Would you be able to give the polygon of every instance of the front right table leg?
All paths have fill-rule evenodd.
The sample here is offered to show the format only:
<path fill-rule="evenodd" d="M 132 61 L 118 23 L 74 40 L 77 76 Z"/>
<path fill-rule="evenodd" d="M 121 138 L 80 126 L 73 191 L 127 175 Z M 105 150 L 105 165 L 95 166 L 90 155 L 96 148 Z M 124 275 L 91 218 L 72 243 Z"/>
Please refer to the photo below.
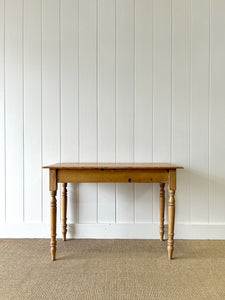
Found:
<path fill-rule="evenodd" d="M 170 170 L 169 173 L 168 192 L 169 191 L 168 211 L 168 244 L 167 248 L 168 252 L 168 259 L 172 259 L 173 252 L 174 246 L 174 230 L 175 210 L 175 199 L 176 181 L 176 170 Z"/>

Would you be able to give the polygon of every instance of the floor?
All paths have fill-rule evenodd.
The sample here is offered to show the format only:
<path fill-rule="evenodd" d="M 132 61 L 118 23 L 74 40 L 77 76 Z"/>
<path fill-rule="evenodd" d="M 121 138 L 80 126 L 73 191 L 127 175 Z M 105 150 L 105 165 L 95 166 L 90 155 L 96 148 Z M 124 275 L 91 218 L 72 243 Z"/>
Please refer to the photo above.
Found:
<path fill-rule="evenodd" d="M 0 299 L 4 300 L 11 299 L 103 299 L 192 299 L 225 299 L 225 241 L 175 240 L 174 260 L 167 260 L 166 243 L 158 240 L 92 240 L 88 239 L 78 240 L 58 241 L 57 260 L 52 262 L 50 257 L 49 240 L 43 239 L 26 239 L 10 240 L 0 239 Z"/>

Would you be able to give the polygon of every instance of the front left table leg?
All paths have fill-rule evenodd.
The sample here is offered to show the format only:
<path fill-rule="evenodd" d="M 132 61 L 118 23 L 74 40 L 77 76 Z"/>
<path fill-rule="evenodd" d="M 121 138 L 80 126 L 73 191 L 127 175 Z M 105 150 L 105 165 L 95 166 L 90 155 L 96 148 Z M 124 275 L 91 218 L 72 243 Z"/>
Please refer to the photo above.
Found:
<path fill-rule="evenodd" d="M 67 212 L 67 183 L 62 183 L 62 200 L 61 198 L 62 206 L 62 234 L 64 242 L 66 240 L 67 226 L 67 220 L 66 216 Z"/>

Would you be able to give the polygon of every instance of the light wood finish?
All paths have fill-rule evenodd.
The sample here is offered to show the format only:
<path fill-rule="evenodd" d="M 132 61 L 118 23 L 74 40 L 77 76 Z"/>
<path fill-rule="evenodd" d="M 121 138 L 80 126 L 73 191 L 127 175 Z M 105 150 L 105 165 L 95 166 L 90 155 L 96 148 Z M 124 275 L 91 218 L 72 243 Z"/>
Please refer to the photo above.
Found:
<path fill-rule="evenodd" d="M 57 172 L 55 169 L 50 169 L 49 178 L 49 190 L 52 191 L 56 191 L 57 189 L 57 180 L 56 176 Z"/>
<path fill-rule="evenodd" d="M 108 169 L 112 170 L 117 169 L 133 169 L 137 170 L 150 169 L 164 169 L 162 170 L 169 169 L 183 169 L 183 167 L 167 163 L 58 163 L 46 166 L 42 168 L 57 169 L 86 169 L 92 169 L 90 170 L 97 169 Z"/>
<path fill-rule="evenodd" d="M 50 207 L 50 213 L 51 231 L 51 242 L 50 244 L 51 248 L 51 252 L 52 260 L 55 260 L 56 250 L 56 243 L 57 245 L 56 236 L 56 218 L 57 206 L 56 195 L 56 191 L 50 191 L 51 196 Z"/>
<path fill-rule="evenodd" d="M 59 169 L 57 172 L 57 178 L 58 182 L 64 182 L 62 183 L 71 182 L 75 182 L 79 183 L 84 182 L 125 182 L 131 182 L 135 183 L 139 182 L 146 183 L 152 183 L 161 181 L 162 182 L 168 182 L 168 171 L 159 169 L 157 170 L 149 170 L 143 169 L 145 170 L 125 169 L 116 169 L 112 170 L 106 169 L 99 169 L 101 170 L 91 169 L 87 170 L 87 169 L 74 170 L 70 169 Z"/>
<path fill-rule="evenodd" d="M 165 202 L 165 183 L 160 183 L 160 197 L 159 201 L 160 209 L 160 240 L 163 241 L 164 233 L 164 218 Z"/>
<path fill-rule="evenodd" d="M 67 221 L 66 223 L 67 219 L 67 183 L 62 183 L 62 196 L 61 200 L 62 214 L 62 232 L 63 240 L 66 241 L 67 225 Z"/>
<path fill-rule="evenodd" d="M 168 244 L 167 248 L 168 252 L 168 258 L 171 259 L 172 259 L 173 252 L 174 248 L 174 230 L 175 210 L 175 199 L 176 181 L 176 171 L 174 170 L 170 170 L 169 175 L 168 191 L 169 191 L 168 211 Z"/>
<path fill-rule="evenodd" d="M 51 223 L 51 252 L 52 260 L 55 260 L 56 252 L 56 212 L 57 208 L 56 201 L 57 183 L 62 183 L 62 232 L 63 240 L 66 240 L 67 225 L 66 222 L 67 200 L 67 183 L 70 182 L 78 183 L 83 182 L 130 182 L 149 183 L 160 182 L 160 196 L 159 200 L 160 208 L 160 240 L 163 241 L 164 231 L 164 221 L 165 199 L 165 183 L 168 183 L 169 196 L 168 209 L 168 217 L 169 221 L 168 228 L 168 258 L 172 259 L 174 244 L 174 230 L 175 208 L 175 198 L 174 198 L 176 187 L 176 169 L 182 169 L 183 167 L 164 163 L 136 163 L 126 164 L 120 163 L 116 164 L 110 163 L 61 163 L 43 167 L 44 168 L 49 168 L 50 171 L 49 176 L 49 186 L 51 197 L 50 207 Z"/>
<path fill-rule="evenodd" d="M 49 177 L 49 186 L 51 198 L 50 203 L 50 213 L 51 231 L 51 240 L 50 244 L 51 250 L 51 254 L 52 260 L 55 260 L 56 252 L 56 243 L 57 245 L 56 236 L 56 222 L 57 204 L 56 196 L 57 192 L 57 185 L 56 170 L 50 170 Z"/>

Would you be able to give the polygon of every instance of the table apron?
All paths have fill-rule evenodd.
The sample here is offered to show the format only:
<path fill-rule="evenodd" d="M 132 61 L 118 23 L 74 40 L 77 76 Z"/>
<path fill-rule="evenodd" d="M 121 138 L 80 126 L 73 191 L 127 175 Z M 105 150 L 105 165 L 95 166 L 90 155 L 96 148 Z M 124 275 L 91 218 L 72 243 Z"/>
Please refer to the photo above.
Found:
<path fill-rule="evenodd" d="M 168 182 L 169 173 L 167 169 L 153 170 L 115 170 L 111 169 L 89 170 L 81 170 L 61 169 L 57 169 L 57 182 L 64 183 L 75 182 L 73 183 L 108 182 L 116 182 L 149 183 L 159 182 L 164 183 Z"/>

